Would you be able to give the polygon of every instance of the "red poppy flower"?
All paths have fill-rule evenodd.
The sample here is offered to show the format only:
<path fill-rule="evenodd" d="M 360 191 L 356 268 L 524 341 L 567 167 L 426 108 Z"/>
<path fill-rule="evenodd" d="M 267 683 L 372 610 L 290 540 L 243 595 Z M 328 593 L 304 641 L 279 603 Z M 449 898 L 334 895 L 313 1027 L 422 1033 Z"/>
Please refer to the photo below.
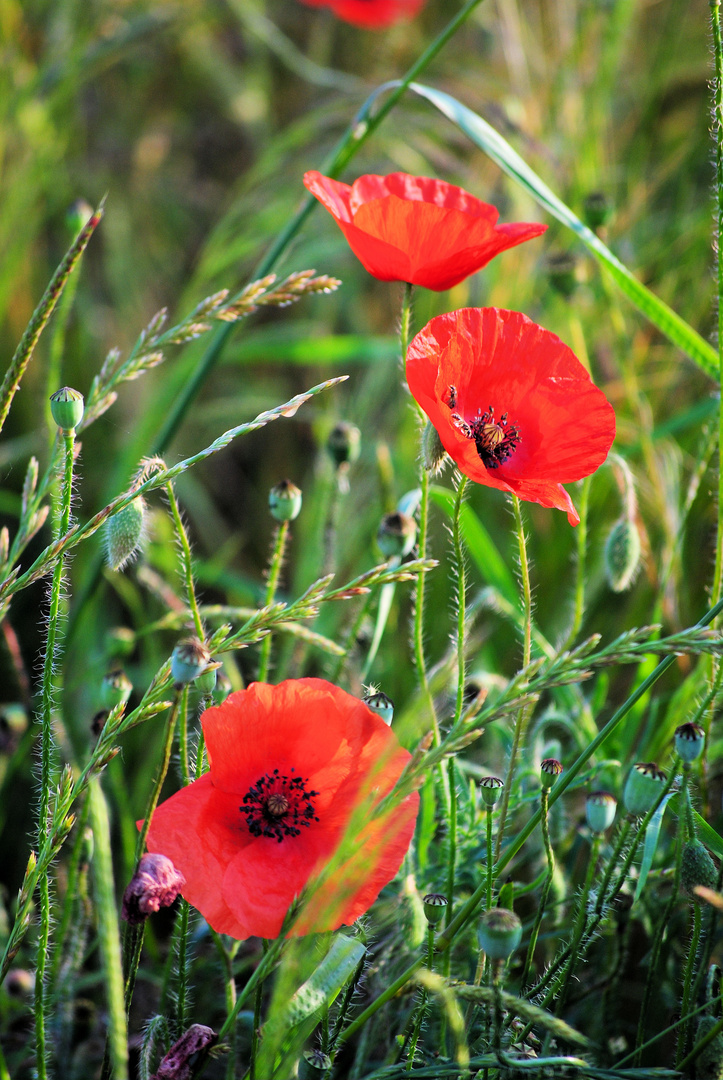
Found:
<path fill-rule="evenodd" d="M 444 447 L 463 473 L 476 482 L 515 493 L 519 498 L 567 511 L 569 523 L 576 525 L 580 519 L 562 483 L 574 482 L 594 472 L 604 461 L 616 433 L 613 408 L 568 347 L 554 334 L 543 329 L 521 313 L 492 308 L 467 308 L 433 318 L 411 343 L 406 358 L 406 372 L 410 390 L 438 432 Z"/>
<path fill-rule="evenodd" d="M 350 186 L 311 170 L 304 175 L 304 185 L 330 212 L 345 235 L 354 253 L 373 276 L 385 281 L 404 281 L 438 291 L 447 290 L 482 268 L 498 254 L 544 232 L 547 226 L 537 223 L 496 224 L 499 215 L 496 208 L 479 200 L 460 188 L 439 180 L 396 173 L 387 176 L 363 175 Z"/>
<path fill-rule="evenodd" d="M 423 6 L 424 0 L 303 0 L 308 6 L 319 7 L 329 7 L 338 18 L 354 25 L 370 29 L 382 29 L 399 21 L 413 18 Z"/>
<path fill-rule="evenodd" d="M 293 898 L 330 863 L 337 852 L 353 814 L 361 810 L 368 816 L 371 806 L 391 790 L 410 757 L 384 722 L 362 702 L 322 679 L 288 680 L 274 687 L 260 682 L 229 696 L 222 705 L 207 709 L 201 718 L 211 770 L 159 806 L 153 815 L 147 841 L 149 850 L 167 855 L 187 881 L 181 892 L 216 931 L 241 939 L 251 936 L 277 937 Z M 311 896 L 292 932 L 297 934 L 331 929 L 352 922 L 366 910 L 399 868 L 413 833 L 419 798 L 415 792 L 362 828 L 353 853 Z"/>

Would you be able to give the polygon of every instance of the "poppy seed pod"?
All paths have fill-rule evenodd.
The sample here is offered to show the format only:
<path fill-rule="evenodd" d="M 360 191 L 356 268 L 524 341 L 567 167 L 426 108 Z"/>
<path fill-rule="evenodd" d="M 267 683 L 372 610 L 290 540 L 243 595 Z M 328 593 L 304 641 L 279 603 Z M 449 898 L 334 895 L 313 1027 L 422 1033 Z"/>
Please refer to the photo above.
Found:
<path fill-rule="evenodd" d="M 316 1048 L 312 1050 L 304 1052 L 299 1063 L 298 1072 L 298 1080 L 317 1080 L 331 1068 L 332 1063 L 331 1058 L 320 1049 Z"/>
<path fill-rule="evenodd" d="M 127 702 L 133 689 L 132 684 L 123 670 L 117 669 L 106 674 L 103 678 L 100 691 L 101 707 L 109 711 L 116 706 Z"/>
<path fill-rule="evenodd" d="M 518 917 L 513 911 L 503 908 L 493 908 L 483 914 L 479 922 L 477 935 L 479 946 L 490 960 L 497 961 L 506 960 L 519 946 L 522 936 L 522 923 Z"/>
<path fill-rule="evenodd" d="M 604 192 L 592 192 L 585 197 L 584 206 L 584 215 L 585 221 L 589 228 L 595 231 L 607 223 L 611 216 L 612 208 L 609 198 Z"/>
<path fill-rule="evenodd" d="M 640 535 L 634 522 L 627 517 L 623 517 L 613 526 L 606 540 L 604 558 L 606 576 L 611 590 L 617 593 L 627 590 L 633 583 L 640 565 L 641 553 Z"/>
<path fill-rule="evenodd" d="M 504 786 L 504 781 L 498 777 L 492 776 L 482 777 L 479 783 L 480 791 L 483 801 L 488 809 L 492 809 L 496 803 Z"/>
<path fill-rule="evenodd" d="M 380 549 L 385 558 L 404 557 L 410 553 L 416 541 L 417 527 L 415 520 L 410 516 L 399 511 L 384 515 L 380 523 L 377 534 L 377 542 Z"/>
<path fill-rule="evenodd" d="M 598 791 L 588 795 L 586 802 L 586 818 L 588 826 L 593 833 L 602 834 L 613 824 L 616 812 L 617 802 L 613 795 L 604 791 Z"/>
<path fill-rule="evenodd" d="M 51 413 L 53 420 L 58 427 L 65 431 L 72 431 L 80 424 L 84 413 L 84 399 L 82 394 L 71 387 L 62 387 L 50 396 Z"/>
<path fill-rule="evenodd" d="M 122 908 L 122 917 L 132 925 L 141 924 L 151 913 L 155 913 L 162 907 L 168 907 L 173 903 L 185 884 L 184 876 L 177 871 L 172 861 L 162 854 L 147 853 L 142 856 L 137 869 L 123 895 Z"/>
<path fill-rule="evenodd" d="M 361 446 L 361 433 L 358 427 L 348 421 L 339 421 L 331 431 L 327 440 L 327 449 L 337 467 L 354 463 L 359 457 Z"/>
<path fill-rule="evenodd" d="M 429 893 L 423 897 L 424 912 L 428 923 L 433 926 L 438 925 L 443 919 L 448 903 L 447 897 L 441 894 L 435 893 Z"/>
<path fill-rule="evenodd" d="M 394 710 L 394 704 L 388 696 L 380 691 L 375 691 L 372 687 L 363 698 L 364 703 L 374 712 L 379 715 L 387 726 L 391 726 L 393 720 Z"/>
<path fill-rule="evenodd" d="M 681 888 L 698 904 L 700 899 L 694 891 L 696 886 L 701 886 L 711 889 L 716 887 L 718 874 L 714 863 L 709 853 L 703 843 L 695 838 L 683 846 L 681 868 Z"/>
<path fill-rule="evenodd" d="M 269 508 L 272 515 L 277 522 L 292 521 L 297 517 L 301 509 L 302 503 L 302 492 L 297 486 L 287 479 L 282 481 L 271 489 L 269 495 Z"/>
<path fill-rule="evenodd" d="M 111 570 L 120 571 L 135 558 L 146 539 L 146 513 L 147 505 L 143 497 L 139 496 L 105 522 L 104 535 L 106 551 L 106 560 Z"/>
<path fill-rule="evenodd" d="M 195 680 L 203 672 L 210 662 L 210 654 L 204 645 L 196 639 L 192 638 L 181 642 L 174 648 L 171 659 L 171 674 L 174 682 L 178 687 Z"/>
<path fill-rule="evenodd" d="M 542 760 L 540 768 L 541 770 L 541 784 L 544 790 L 550 790 L 553 786 L 557 778 L 563 771 L 563 766 L 559 760 L 552 758 Z"/>
<path fill-rule="evenodd" d="M 637 763 L 630 771 L 623 790 L 623 802 L 627 813 L 636 816 L 643 816 L 656 805 L 662 793 L 662 788 L 666 781 L 666 774 L 653 763 Z"/>
<path fill-rule="evenodd" d="M 705 744 L 705 733 L 703 728 L 695 723 L 689 722 L 681 725 L 675 730 L 674 743 L 676 751 L 685 764 L 692 764 L 701 754 Z"/>
<path fill-rule="evenodd" d="M 576 259 L 570 252 L 559 252 L 550 255 L 547 260 L 547 272 L 551 284 L 556 291 L 568 299 L 573 293 L 577 284 L 575 272 L 576 268 Z"/>
<path fill-rule="evenodd" d="M 199 692 L 204 695 L 212 695 L 216 686 L 217 676 L 217 672 L 221 665 L 218 662 L 207 666 L 196 679 L 196 687 Z"/>

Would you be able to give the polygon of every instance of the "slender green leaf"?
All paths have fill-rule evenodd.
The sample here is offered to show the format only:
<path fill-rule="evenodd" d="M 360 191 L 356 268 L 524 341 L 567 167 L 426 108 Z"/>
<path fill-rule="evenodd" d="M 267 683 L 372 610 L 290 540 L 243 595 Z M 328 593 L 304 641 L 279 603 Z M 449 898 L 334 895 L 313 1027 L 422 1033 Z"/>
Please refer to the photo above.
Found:
<path fill-rule="evenodd" d="M 643 855 L 638 882 L 636 888 L 633 903 L 637 902 L 641 895 L 651 868 L 656 849 L 661 826 L 666 807 L 673 793 L 669 793 L 664 799 L 652 817 L 646 830 Z"/>
<path fill-rule="evenodd" d="M 672 342 L 681 349 L 714 379 L 718 380 L 718 354 L 692 327 L 634 277 L 606 246 L 544 182 L 516 152 L 499 133 L 477 114 L 446 93 L 417 83 L 412 83 L 410 88 L 433 104 L 454 123 L 505 172 L 529 193 L 546 210 L 574 232 L 609 273 L 631 302 Z"/>

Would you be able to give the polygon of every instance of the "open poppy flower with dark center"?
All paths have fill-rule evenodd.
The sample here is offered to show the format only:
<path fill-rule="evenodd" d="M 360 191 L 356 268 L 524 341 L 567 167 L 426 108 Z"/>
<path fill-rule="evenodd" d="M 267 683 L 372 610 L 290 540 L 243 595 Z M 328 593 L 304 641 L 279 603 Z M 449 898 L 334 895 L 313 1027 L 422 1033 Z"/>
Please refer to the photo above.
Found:
<path fill-rule="evenodd" d="M 368 29 L 382 29 L 404 19 L 413 18 L 424 4 L 424 0 L 302 0 L 310 7 L 329 7 L 335 16 L 351 24 Z"/>
<path fill-rule="evenodd" d="M 493 308 L 466 308 L 433 318 L 411 343 L 406 358 L 406 375 L 411 392 L 438 432 L 443 445 L 462 473 L 476 482 L 516 494 L 521 499 L 566 511 L 571 525 L 580 521 L 569 495 L 561 485 L 588 476 L 604 462 L 615 435 L 614 409 L 567 346 L 554 334 L 537 325 L 521 313 Z"/>
<path fill-rule="evenodd" d="M 311 678 L 281 682 L 277 687 L 259 682 L 229 696 L 223 704 L 204 711 L 202 720 L 210 771 L 162 803 L 153 814 L 147 840 L 148 850 L 168 856 L 186 880 L 182 893 L 216 931 L 241 939 L 254 935 L 270 938 L 278 936 L 292 900 L 335 859 L 351 819 L 360 813 L 365 817 L 351 853 L 311 895 L 291 933 L 331 930 L 351 922 L 368 909 L 401 864 L 414 830 L 419 798 L 416 792 L 375 818 L 371 808 L 392 789 L 410 757 L 381 718 L 359 700 L 324 680 Z"/>
<path fill-rule="evenodd" d="M 369 273 L 383 281 L 402 281 L 439 291 L 449 289 L 480 269 L 500 253 L 544 232 L 547 226 L 539 223 L 497 224 L 498 212 L 496 208 L 477 199 L 459 187 L 434 179 L 394 173 L 387 176 L 363 175 L 350 186 L 311 170 L 304 175 L 304 184 L 332 215 L 343 232 L 352 249 Z"/>

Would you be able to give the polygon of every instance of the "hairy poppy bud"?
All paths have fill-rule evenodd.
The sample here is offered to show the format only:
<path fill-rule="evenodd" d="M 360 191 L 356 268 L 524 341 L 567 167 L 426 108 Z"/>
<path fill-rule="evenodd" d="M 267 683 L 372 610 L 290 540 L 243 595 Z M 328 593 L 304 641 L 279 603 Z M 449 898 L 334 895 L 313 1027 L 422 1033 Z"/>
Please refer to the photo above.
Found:
<path fill-rule="evenodd" d="M 441 472 L 447 459 L 447 454 L 438 432 L 431 421 L 427 421 L 422 437 L 422 459 L 425 470 L 435 475 Z"/>
<path fill-rule="evenodd" d="M 174 649 L 171 659 L 171 673 L 174 683 L 181 686 L 196 679 L 208 665 L 210 661 L 210 654 L 203 644 L 196 639 L 192 638 L 179 643 Z"/>
<path fill-rule="evenodd" d="M 570 252 L 559 252 L 549 255 L 547 262 L 547 270 L 550 283 L 556 291 L 565 297 L 570 297 L 573 293 L 577 284 L 575 272 L 576 268 L 576 259 Z"/>
<path fill-rule="evenodd" d="M 209 1027 L 198 1024 L 193 1024 L 172 1047 L 162 1060 L 152 1080 L 189 1080 L 197 1072 L 196 1067 L 216 1041 L 218 1035 Z"/>
<path fill-rule="evenodd" d="M 696 839 L 685 844 L 682 854 L 681 873 L 681 885 L 683 889 L 697 904 L 701 901 L 694 891 L 696 886 L 702 886 L 708 888 L 715 888 L 717 881 L 717 871 L 714 863 L 704 844 Z"/>
<path fill-rule="evenodd" d="M 542 760 L 540 768 L 541 770 L 541 784 L 544 790 L 550 790 L 554 784 L 556 779 L 563 771 L 563 766 L 559 760 L 552 758 Z"/>
<path fill-rule="evenodd" d="M 617 805 L 617 801 L 609 792 L 599 791 L 589 794 L 586 800 L 586 818 L 588 826 L 593 833 L 602 834 L 614 823 Z"/>
<path fill-rule="evenodd" d="M 637 816 L 643 816 L 657 803 L 662 791 L 662 786 L 666 781 L 665 773 L 653 763 L 639 763 L 634 765 L 628 776 L 623 792 L 623 800 L 627 813 Z"/>
<path fill-rule="evenodd" d="M 69 387 L 62 387 L 50 396 L 51 413 L 53 420 L 58 427 L 65 431 L 71 431 L 75 429 L 82 419 L 84 412 L 84 399 L 82 394 Z"/>
<path fill-rule="evenodd" d="M 592 192 L 585 197 L 584 206 L 584 219 L 589 228 L 595 231 L 607 223 L 611 215 L 612 209 L 609 198 L 602 192 Z"/>
<path fill-rule="evenodd" d="M 332 1064 L 331 1058 L 318 1048 L 304 1052 L 299 1063 L 298 1072 L 298 1076 L 299 1080 L 316 1080 L 329 1070 Z"/>
<path fill-rule="evenodd" d="M 440 923 L 445 913 L 448 903 L 447 897 L 441 894 L 435 893 L 430 893 L 423 897 L 424 912 L 428 923 L 433 926 Z"/>
<path fill-rule="evenodd" d="M 120 571 L 138 554 L 146 538 L 146 502 L 140 495 L 106 521 L 104 528 L 104 534 L 106 550 L 106 560 L 112 570 Z"/>
<path fill-rule="evenodd" d="M 404 557 L 410 553 L 416 541 L 417 527 L 414 518 L 398 511 L 383 516 L 377 534 L 377 543 L 382 553 L 386 558 L 399 557 Z"/>
<path fill-rule="evenodd" d="M 364 702 L 371 710 L 379 715 L 387 726 L 391 726 L 394 713 L 394 705 L 390 698 L 382 692 L 369 688 L 363 699 Z"/>
<path fill-rule="evenodd" d="M 492 961 L 505 960 L 518 948 L 522 935 L 522 923 L 518 917 L 513 911 L 503 908 L 493 908 L 483 914 L 478 925 L 478 940 L 479 946 Z"/>
<path fill-rule="evenodd" d="M 634 522 L 624 516 L 614 525 L 607 538 L 604 557 L 606 576 L 611 590 L 618 593 L 628 589 L 636 576 L 640 564 L 641 552 L 640 535 Z"/>
<path fill-rule="evenodd" d="M 346 464 L 353 464 L 359 457 L 361 445 L 361 433 L 355 425 L 346 421 L 338 422 L 328 436 L 327 449 L 337 467 Z"/>
<path fill-rule="evenodd" d="M 132 684 L 123 670 L 117 669 L 106 674 L 102 679 L 100 696 L 102 709 L 110 711 L 116 706 L 127 702 L 133 689 Z"/>
<path fill-rule="evenodd" d="M 481 796 L 487 808 L 491 809 L 497 801 L 504 786 L 503 780 L 494 776 L 488 776 L 482 778 L 479 783 Z"/>
<path fill-rule="evenodd" d="M 302 492 L 297 486 L 287 479 L 282 481 L 272 488 L 269 494 L 269 510 L 276 521 L 281 522 L 294 520 L 300 512 L 302 504 Z"/>
<path fill-rule="evenodd" d="M 684 763 L 689 764 L 693 762 L 699 757 L 703 750 L 705 742 L 705 732 L 701 726 L 691 722 L 682 724 L 676 729 L 674 739 L 675 748 Z"/>
<path fill-rule="evenodd" d="M 122 903 L 122 918 L 134 925 L 140 924 L 152 913 L 156 912 L 162 907 L 167 907 L 172 904 L 185 884 L 185 878 L 178 872 L 170 859 L 163 855 L 147 853 L 142 856 L 135 873 L 124 893 Z"/>

